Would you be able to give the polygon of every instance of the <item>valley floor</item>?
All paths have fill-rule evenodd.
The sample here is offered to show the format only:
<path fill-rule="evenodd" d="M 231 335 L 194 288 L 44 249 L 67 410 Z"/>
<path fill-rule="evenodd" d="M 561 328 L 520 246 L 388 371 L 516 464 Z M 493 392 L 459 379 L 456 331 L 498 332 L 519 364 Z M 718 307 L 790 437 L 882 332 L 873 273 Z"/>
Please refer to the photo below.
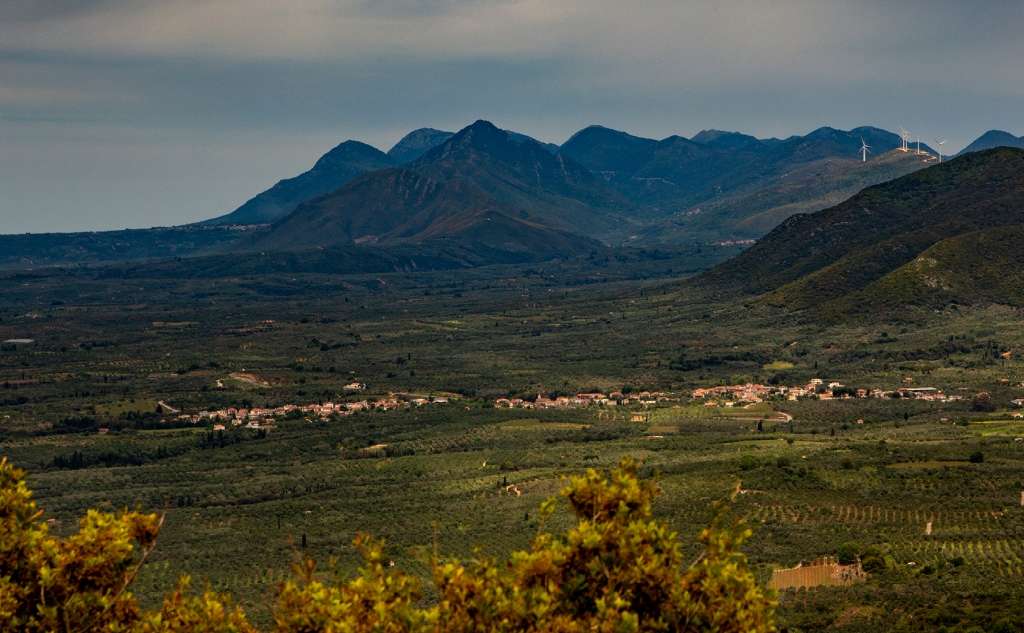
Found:
<path fill-rule="evenodd" d="M 140 580 L 139 593 L 152 602 L 184 571 L 231 593 L 262 618 L 275 586 L 299 554 L 311 555 L 347 574 L 357 562 L 350 540 L 360 530 L 386 538 L 397 565 L 425 575 L 433 548 L 452 556 L 497 555 L 526 545 L 539 528 L 562 530 L 569 518 L 559 512 L 541 527 L 536 507 L 560 489 L 562 477 L 589 467 L 608 468 L 625 455 L 639 457 L 664 490 L 655 507 L 690 546 L 711 515 L 710 504 L 741 487 L 732 510 L 755 528 L 746 552 L 766 583 L 773 569 L 852 550 L 873 563 L 865 583 L 782 595 L 780 618 L 794 630 L 876 631 L 979 627 L 993 631 L 1020 603 L 1024 561 L 1024 441 L 1024 426 L 1006 407 L 1022 395 L 1024 339 L 1018 311 L 996 307 L 918 316 L 913 322 L 826 324 L 743 299 L 716 297 L 683 281 L 671 263 L 608 262 L 578 270 L 563 263 L 416 275 L 351 276 L 284 275 L 210 280 L 109 280 L 51 275 L 4 278 L 11 290 L 0 299 L 0 340 L 31 339 L 0 350 L 0 423 L 2 452 L 30 473 L 30 483 L 59 532 L 69 532 L 85 508 L 141 507 L 168 513 L 160 544 Z M 801 384 L 816 376 L 867 389 L 929 384 L 963 399 L 943 402 L 885 399 L 765 402 L 749 409 L 709 408 L 685 399 L 642 407 L 526 410 L 493 408 L 495 398 L 647 389 L 679 393 L 719 384 Z M 326 420 L 283 415 L 271 430 L 160 423 L 167 413 L 386 397 L 390 393 L 450 395 L 447 405 L 364 412 Z M 367 391 L 345 396 L 344 385 L 364 383 Z M 976 406 L 981 391 L 989 393 L 992 406 Z"/>

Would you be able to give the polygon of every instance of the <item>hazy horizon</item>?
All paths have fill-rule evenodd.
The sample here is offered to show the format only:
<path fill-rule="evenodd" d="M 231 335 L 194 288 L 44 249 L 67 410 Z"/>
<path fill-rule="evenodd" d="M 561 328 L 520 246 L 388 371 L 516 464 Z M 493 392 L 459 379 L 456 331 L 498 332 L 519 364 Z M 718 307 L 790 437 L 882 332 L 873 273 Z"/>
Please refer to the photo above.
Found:
<path fill-rule="evenodd" d="M 811 2 L 649 3 L 638 9 L 611 2 L 464 0 L 368 2 L 297 1 L 284 6 L 269 2 L 156 0 L 12 0 L 0 9 L 0 233 L 90 230 L 182 224 L 227 212 L 278 180 L 308 169 L 318 156 L 345 139 L 358 139 L 384 150 L 412 128 L 427 127 L 455 130 L 479 118 L 558 144 L 579 129 L 595 123 L 653 139 L 715 127 L 769 138 L 803 134 L 824 125 L 845 129 L 868 124 L 892 130 L 904 125 L 928 143 L 942 135 L 950 155 L 990 128 L 1023 134 L 1024 74 L 1019 64 L 1024 48 L 1016 34 L 1024 20 L 1024 4 L 988 2 L 983 12 L 954 2 Z"/>

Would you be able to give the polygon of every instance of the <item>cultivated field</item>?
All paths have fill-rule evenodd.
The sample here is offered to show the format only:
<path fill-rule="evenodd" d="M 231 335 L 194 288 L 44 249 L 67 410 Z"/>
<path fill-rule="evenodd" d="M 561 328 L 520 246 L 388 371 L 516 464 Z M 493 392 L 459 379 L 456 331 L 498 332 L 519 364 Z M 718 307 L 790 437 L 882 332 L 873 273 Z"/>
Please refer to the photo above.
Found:
<path fill-rule="evenodd" d="M 1000 353 L 1024 348 L 1018 312 L 1003 308 L 965 310 L 907 323 L 825 325 L 764 306 L 703 296 L 669 275 L 630 262 L 567 284 L 558 265 L 445 274 L 216 280 L 65 283 L 47 276 L 0 298 L 0 338 L 34 338 L 35 344 L 0 351 L 0 419 L 3 453 L 30 472 L 30 482 L 59 532 L 68 532 L 84 508 L 141 507 L 167 513 L 166 528 L 139 585 L 146 600 L 155 600 L 183 571 L 232 593 L 264 618 L 267 598 L 299 554 L 312 555 L 346 574 L 357 561 L 350 540 L 360 530 L 386 538 L 396 564 L 425 575 L 432 550 L 461 557 L 502 553 L 525 545 L 541 527 L 562 528 L 568 517 L 556 514 L 545 527 L 538 523 L 537 504 L 559 490 L 563 476 L 590 467 L 607 468 L 626 455 L 639 458 L 665 491 L 655 506 L 689 545 L 711 515 L 710 504 L 737 490 L 732 512 L 755 529 L 746 549 L 765 583 L 773 570 L 824 556 L 859 557 L 869 575 L 864 583 L 783 594 L 781 621 L 795 629 L 862 631 L 981 627 L 992 631 L 1019 605 L 1024 567 L 1024 441 L 1024 425 L 1004 408 L 1023 393 L 1024 363 Z M 935 386 L 965 399 L 947 404 L 902 400 L 779 401 L 747 409 L 713 409 L 684 401 L 651 408 L 646 423 L 630 422 L 629 409 L 499 410 L 488 405 L 497 396 L 634 388 L 688 393 L 693 387 L 759 381 L 792 384 L 818 376 L 862 387 Z M 462 397 L 449 405 L 357 414 L 332 421 L 280 420 L 270 432 L 160 423 L 168 407 L 185 412 L 234 406 L 271 406 L 343 398 L 342 386 L 355 380 L 367 383 L 361 399 L 401 393 L 457 393 Z M 996 411 L 972 411 L 972 395 L 988 391 Z"/>

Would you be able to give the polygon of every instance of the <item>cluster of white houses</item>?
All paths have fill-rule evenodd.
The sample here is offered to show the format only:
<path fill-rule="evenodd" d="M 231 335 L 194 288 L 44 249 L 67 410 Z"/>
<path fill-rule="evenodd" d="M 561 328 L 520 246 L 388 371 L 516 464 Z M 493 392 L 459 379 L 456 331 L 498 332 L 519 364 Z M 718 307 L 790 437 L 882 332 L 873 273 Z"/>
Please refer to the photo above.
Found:
<path fill-rule="evenodd" d="M 694 389 L 691 395 L 694 400 L 703 400 L 706 406 L 734 406 L 774 400 L 880 398 L 902 398 L 933 401 L 953 401 L 963 399 L 958 395 L 947 395 L 936 387 L 902 387 L 894 390 L 851 388 L 837 381 L 830 381 L 814 378 L 804 385 L 792 386 L 759 384 L 755 383 L 724 385 Z M 629 393 L 615 392 L 607 394 L 600 392 L 577 393 L 573 396 L 560 396 L 551 398 L 539 393 L 535 398 L 497 398 L 493 404 L 498 408 L 548 409 L 553 408 L 577 408 L 593 406 L 643 405 L 648 406 L 664 402 L 677 402 L 681 398 L 665 392 L 642 391 Z"/>
<path fill-rule="evenodd" d="M 390 395 L 386 397 L 349 402 L 330 402 L 302 405 L 288 404 L 272 408 L 246 407 L 232 407 L 216 410 L 204 410 L 194 414 L 180 414 L 176 419 L 181 422 L 189 422 L 195 424 L 212 424 L 215 430 L 223 430 L 228 425 L 256 429 L 271 427 L 276 418 L 285 417 L 296 413 L 303 416 L 323 420 L 351 415 L 361 411 L 385 411 L 430 405 L 444 405 L 449 403 L 449 398 L 438 396 L 402 396 Z"/>
<path fill-rule="evenodd" d="M 949 401 L 960 400 L 963 396 L 947 395 L 936 387 L 904 387 L 893 390 L 852 388 L 836 381 L 827 382 L 819 378 L 814 378 L 804 385 L 795 386 L 769 385 L 750 383 L 739 385 L 725 385 L 695 389 L 692 393 L 692 398 L 705 400 L 706 406 L 746 404 L 780 399 L 795 400 L 808 398 L 825 400 L 834 399 L 869 398 L 903 398 L 934 401 Z"/>
<path fill-rule="evenodd" d="M 539 393 L 535 399 L 513 398 L 497 398 L 494 402 L 494 407 L 501 408 L 546 409 L 553 408 L 576 408 L 594 406 L 613 406 L 637 404 L 647 406 L 656 404 L 660 402 L 678 401 L 677 397 L 665 392 L 640 391 L 627 393 L 615 392 L 607 394 L 600 392 L 593 392 L 579 393 L 573 396 L 559 396 L 551 398 Z"/>

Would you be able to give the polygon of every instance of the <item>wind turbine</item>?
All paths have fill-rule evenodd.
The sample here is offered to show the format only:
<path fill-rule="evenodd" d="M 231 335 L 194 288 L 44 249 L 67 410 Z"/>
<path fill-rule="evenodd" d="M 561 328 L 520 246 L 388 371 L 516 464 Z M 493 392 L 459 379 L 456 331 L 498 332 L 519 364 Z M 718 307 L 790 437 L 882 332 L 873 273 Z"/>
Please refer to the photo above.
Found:
<path fill-rule="evenodd" d="M 920 149 L 920 136 L 917 136 L 916 145 L 916 153 L 917 155 L 921 155 L 922 153 Z"/>
<path fill-rule="evenodd" d="M 900 126 L 900 132 L 901 144 L 900 151 L 905 152 L 909 151 L 908 145 L 908 141 L 910 137 L 910 132 L 904 128 L 905 127 Z"/>
<path fill-rule="evenodd" d="M 940 137 L 935 139 L 936 144 L 938 147 L 937 151 L 938 157 L 938 162 L 941 163 L 942 161 L 942 147 L 947 141 L 943 138 Z"/>
<path fill-rule="evenodd" d="M 862 143 L 860 150 L 862 157 L 862 162 L 866 162 L 867 154 L 869 153 L 870 147 L 864 140 L 862 136 L 860 139 Z"/>

